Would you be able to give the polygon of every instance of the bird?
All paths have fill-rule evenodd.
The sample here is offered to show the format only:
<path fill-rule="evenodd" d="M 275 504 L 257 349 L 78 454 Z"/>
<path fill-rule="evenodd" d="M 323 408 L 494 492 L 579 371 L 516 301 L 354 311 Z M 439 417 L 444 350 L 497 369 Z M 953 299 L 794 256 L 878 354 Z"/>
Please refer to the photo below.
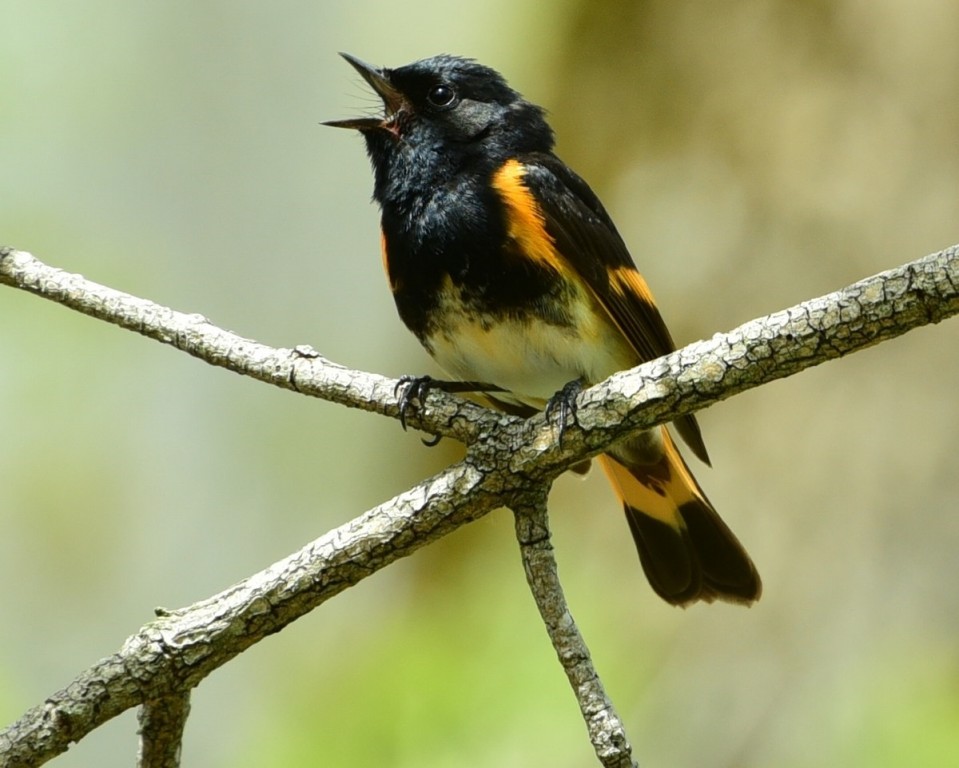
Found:
<path fill-rule="evenodd" d="M 554 135 L 543 108 L 525 99 L 496 71 L 471 59 L 443 53 L 395 68 L 376 67 L 346 53 L 341 54 L 382 100 L 382 112 L 369 116 L 329 121 L 324 124 L 361 133 L 374 176 L 373 197 L 381 213 L 380 239 L 383 264 L 400 319 L 453 382 L 486 382 L 485 400 L 502 411 L 525 416 L 559 405 L 562 418 L 579 389 L 676 349 L 652 294 L 606 209 L 588 184 L 554 153 Z M 761 580 L 750 556 L 707 498 L 678 449 L 668 427 L 663 424 L 615 444 L 598 458 L 622 504 L 644 573 L 653 590 L 668 603 L 684 607 L 699 601 L 750 605 L 761 596 Z M 708 465 L 709 459 L 696 419 L 686 414 L 671 424 L 693 454 Z M 407 378 L 416 397 L 431 380 Z"/>

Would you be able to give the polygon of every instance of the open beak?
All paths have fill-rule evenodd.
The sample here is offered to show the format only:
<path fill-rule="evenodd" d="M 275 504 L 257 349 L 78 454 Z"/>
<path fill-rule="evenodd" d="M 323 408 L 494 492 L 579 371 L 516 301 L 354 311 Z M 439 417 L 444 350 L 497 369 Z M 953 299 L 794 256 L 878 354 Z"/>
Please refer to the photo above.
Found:
<path fill-rule="evenodd" d="M 389 129 L 392 116 L 403 106 L 405 100 L 401 93 L 391 84 L 384 71 L 376 68 L 347 53 L 339 54 L 354 68 L 373 89 L 383 101 L 385 109 L 385 117 L 360 118 L 326 121 L 324 125 L 363 131 L 384 128 Z"/>

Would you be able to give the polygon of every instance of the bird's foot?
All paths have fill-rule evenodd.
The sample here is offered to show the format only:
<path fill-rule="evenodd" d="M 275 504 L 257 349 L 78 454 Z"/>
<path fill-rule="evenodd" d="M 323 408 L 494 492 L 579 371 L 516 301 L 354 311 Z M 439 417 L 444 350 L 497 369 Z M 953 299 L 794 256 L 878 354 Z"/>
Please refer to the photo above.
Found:
<path fill-rule="evenodd" d="M 549 399 L 545 409 L 545 414 L 547 421 L 551 422 L 555 419 L 558 430 L 558 443 L 562 448 L 564 433 L 570 424 L 578 425 L 576 399 L 584 387 L 583 382 L 577 379 L 569 382 Z"/>
<path fill-rule="evenodd" d="M 488 392 L 503 391 L 500 387 L 481 382 L 469 381 L 449 381 L 435 379 L 427 375 L 421 376 L 405 375 L 400 377 L 394 389 L 394 393 L 398 398 L 399 419 L 403 429 L 407 430 L 407 415 L 414 402 L 422 407 L 430 390 L 435 389 L 449 393 Z M 422 440 L 425 445 L 432 447 L 438 444 L 443 436 L 435 434 L 431 440 Z"/>

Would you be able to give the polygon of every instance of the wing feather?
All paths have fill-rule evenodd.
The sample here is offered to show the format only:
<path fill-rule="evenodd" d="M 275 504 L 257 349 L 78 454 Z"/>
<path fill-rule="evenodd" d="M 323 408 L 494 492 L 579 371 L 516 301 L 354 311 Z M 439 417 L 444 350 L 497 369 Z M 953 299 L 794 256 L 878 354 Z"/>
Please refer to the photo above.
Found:
<path fill-rule="evenodd" d="M 636 352 L 637 364 L 658 358 L 675 350 L 675 345 L 646 282 L 636 268 L 626 246 L 602 204 L 586 183 L 552 154 L 532 154 L 520 158 L 524 171 L 524 181 L 541 208 L 546 230 L 555 242 L 556 248 L 573 270 L 579 274 Z M 693 416 L 684 416 L 674 422 L 680 435 L 698 457 L 708 464 L 709 460 L 698 424 Z"/>

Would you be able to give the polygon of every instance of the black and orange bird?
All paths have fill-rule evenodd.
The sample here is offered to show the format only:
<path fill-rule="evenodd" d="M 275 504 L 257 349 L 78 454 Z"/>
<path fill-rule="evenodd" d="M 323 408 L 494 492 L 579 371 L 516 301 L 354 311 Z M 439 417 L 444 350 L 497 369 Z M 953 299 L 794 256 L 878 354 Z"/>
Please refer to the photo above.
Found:
<path fill-rule="evenodd" d="M 383 101 L 382 115 L 326 123 L 362 132 L 374 174 L 374 197 L 381 210 L 382 257 L 399 316 L 439 365 L 456 381 L 484 382 L 497 388 L 484 394 L 493 405 L 512 413 L 531 414 L 584 387 L 676 349 L 649 289 L 606 210 L 588 185 L 553 153 L 554 136 L 542 109 L 521 97 L 497 72 L 470 59 L 443 54 L 394 69 L 375 67 L 343 54 Z M 662 425 L 616 445 L 599 458 L 622 503 L 646 575 L 655 592 L 676 606 L 718 599 L 747 605 L 759 598 L 762 584 L 750 557 L 711 505 L 679 452 L 667 428 Z M 686 415 L 672 425 L 699 460 L 709 461 L 696 419 Z"/>

